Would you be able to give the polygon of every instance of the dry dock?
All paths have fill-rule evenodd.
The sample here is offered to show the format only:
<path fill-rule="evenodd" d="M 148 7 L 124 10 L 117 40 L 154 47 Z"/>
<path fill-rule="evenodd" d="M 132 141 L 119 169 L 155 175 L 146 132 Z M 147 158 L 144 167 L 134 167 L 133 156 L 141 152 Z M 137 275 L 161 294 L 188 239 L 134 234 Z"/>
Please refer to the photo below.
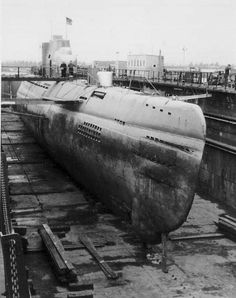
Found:
<path fill-rule="evenodd" d="M 24 256 L 37 297 L 91 297 L 88 293 L 91 289 L 78 292 L 74 291 L 71 284 L 59 282 L 48 256 L 43 249 L 38 230 L 43 224 L 48 224 L 61 241 L 65 250 L 65 257 L 74 266 L 79 281 L 83 284 L 93 284 L 93 297 L 108 297 L 196 297 L 235 297 L 236 289 L 236 242 L 229 239 L 219 232 L 216 224 L 219 214 L 226 213 L 235 216 L 222 206 L 196 194 L 193 206 L 186 222 L 182 227 L 170 235 L 173 240 L 167 242 L 167 262 L 168 274 L 162 271 L 161 260 L 162 246 L 158 245 L 145 248 L 132 231 L 127 223 L 112 214 L 89 194 L 89 190 L 85 191 L 75 184 L 72 180 L 37 144 L 18 116 L 4 113 L 2 117 L 2 148 L 7 157 L 13 227 L 25 229 L 25 237 L 28 241 L 27 252 Z M 96 248 L 98 253 L 114 272 L 120 273 L 121 277 L 115 280 L 108 280 L 95 260 L 91 256 L 80 240 L 81 235 L 90 238 Z M 3 266 L 0 251 L 0 271 Z M 1 293 L 5 290 L 0 284 Z M 0 280 L 4 279 L 2 270 Z"/>

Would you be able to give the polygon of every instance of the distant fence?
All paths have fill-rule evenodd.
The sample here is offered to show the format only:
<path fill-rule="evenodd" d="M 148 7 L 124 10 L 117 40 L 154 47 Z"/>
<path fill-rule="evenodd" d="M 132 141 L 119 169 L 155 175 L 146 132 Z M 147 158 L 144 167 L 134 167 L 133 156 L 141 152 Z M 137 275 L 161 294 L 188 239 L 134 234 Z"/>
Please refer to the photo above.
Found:
<path fill-rule="evenodd" d="M 16 76 L 14 77 L 26 76 L 32 74 L 32 70 L 31 72 L 32 67 L 30 66 L 6 66 L 2 65 L 1 68 L 1 72 L 2 76 Z"/>

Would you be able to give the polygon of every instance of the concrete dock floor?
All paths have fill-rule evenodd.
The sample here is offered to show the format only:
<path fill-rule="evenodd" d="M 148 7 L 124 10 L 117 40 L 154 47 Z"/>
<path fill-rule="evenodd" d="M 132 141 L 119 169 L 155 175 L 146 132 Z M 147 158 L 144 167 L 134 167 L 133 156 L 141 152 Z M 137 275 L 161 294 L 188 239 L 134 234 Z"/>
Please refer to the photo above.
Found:
<path fill-rule="evenodd" d="M 59 236 L 66 250 L 66 255 L 75 267 L 80 279 L 88 280 L 94 284 L 94 297 L 141 297 L 228 297 L 235 297 L 236 289 L 236 243 L 224 237 L 176 241 L 168 241 L 168 258 L 167 263 L 168 273 L 163 273 L 161 266 L 161 245 L 151 246 L 145 249 L 128 224 L 109 212 L 105 207 L 94 199 L 87 191 L 83 190 L 59 167 L 48 156 L 37 144 L 18 116 L 9 114 L 2 114 L 2 147 L 7 156 L 10 192 L 14 226 L 27 227 L 26 237 L 29 243 L 28 247 L 30 251 L 25 254 L 25 260 L 38 297 L 66 297 L 70 292 L 66 286 L 59 283 L 55 276 L 47 255 L 42 249 L 41 240 L 37 232 L 42 223 L 48 223 L 52 228 L 61 225 L 69 226 L 69 231 Z M 170 236 L 200 235 L 219 232 L 215 223 L 219 215 L 230 211 L 219 205 L 196 194 L 193 206 L 186 222 L 181 228 L 174 232 Z M 85 234 L 94 242 L 99 253 L 108 263 L 114 271 L 122 273 L 122 277 L 116 281 L 109 281 L 87 251 L 79 241 L 79 234 Z M 3 293 L 3 266 L 0 252 L 0 288 Z"/>

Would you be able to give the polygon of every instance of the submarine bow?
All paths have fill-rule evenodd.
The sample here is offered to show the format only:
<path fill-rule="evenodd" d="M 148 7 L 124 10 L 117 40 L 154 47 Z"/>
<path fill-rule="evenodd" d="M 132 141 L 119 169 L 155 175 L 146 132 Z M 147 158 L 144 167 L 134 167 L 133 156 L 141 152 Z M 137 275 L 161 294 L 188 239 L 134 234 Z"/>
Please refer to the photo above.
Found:
<path fill-rule="evenodd" d="M 130 219 L 133 226 L 144 242 L 155 242 L 159 241 L 161 233 L 167 233 L 178 228 L 186 219 L 192 204 L 205 142 L 205 121 L 201 110 L 197 105 L 173 100 L 169 98 L 158 96 L 150 96 L 124 88 L 116 87 L 103 87 L 89 86 L 73 82 L 60 82 L 49 85 L 43 83 L 39 84 L 32 82 L 22 82 L 18 92 L 18 97 L 25 98 L 39 98 L 47 100 L 57 101 L 57 104 L 53 103 L 28 104 L 17 107 L 22 112 L 44 116 L 39 118 L 23 117 L 26 124 L 34 133 L 38 140 L 48 151 L 73 177 L 77 181 L 98 197 L 116 213 L 123 215 Z"/>

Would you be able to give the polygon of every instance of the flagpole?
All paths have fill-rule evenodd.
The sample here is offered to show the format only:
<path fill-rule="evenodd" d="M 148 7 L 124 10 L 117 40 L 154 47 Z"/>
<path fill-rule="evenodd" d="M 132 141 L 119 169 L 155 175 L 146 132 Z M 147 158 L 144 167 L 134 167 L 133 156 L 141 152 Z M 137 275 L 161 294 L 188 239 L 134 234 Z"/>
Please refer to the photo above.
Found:
<path fill-rule="evenodd" d="M 68 31 L 67 33 L 68 29 L 67 25 L 72 25 L 72 19 L 66 17 L 66 25 L 65 29 L 66 33 L 66 40 L 68 37 L 68 33 L 67 35 Z"/>
<path fill-rule="evenodd" d="M 66 21 L 65 28 L 66 39 L 67 41 L 67 23 Z"/>
<path fill-rule="evenodd" d="M 51 18 L 50 23 L 51 35 L 51 39 L 52 41 L 53 31 L 53 23 Z"/>

